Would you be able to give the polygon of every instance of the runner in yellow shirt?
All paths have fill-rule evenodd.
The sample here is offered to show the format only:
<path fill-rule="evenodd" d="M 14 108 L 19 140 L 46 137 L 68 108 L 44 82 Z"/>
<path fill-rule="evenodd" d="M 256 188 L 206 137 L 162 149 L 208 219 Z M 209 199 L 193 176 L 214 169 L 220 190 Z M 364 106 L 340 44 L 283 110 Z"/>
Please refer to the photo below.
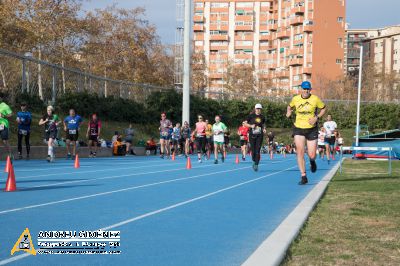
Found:
<path fill-rule="evenodd" d="M 296 144 L 297 158 L 298 165 L 301 173 L 301 180 L 299 184 L 303 185 L 308 183 L 305 167 L 305 161 L 304 156 L 305 150 L 305 146 L 307 143 L 307 150 L 310 161 L 311 171 L 313 174 L 318 169 L 315 161 L 316 157 L 318 133 L 318 119 L 324 115 L 326 111 L 325 104 L 318 98 L 320 97 L 311 94 L 311 83 L 305 80 L 301 85 L 302 90 L 300 94 L 293 97 L 288 107 L 286 115 L 289 119 L 294 109 L 296 113 L 296 119 L 294 125 L 293 133 L 295 144 Z"/>

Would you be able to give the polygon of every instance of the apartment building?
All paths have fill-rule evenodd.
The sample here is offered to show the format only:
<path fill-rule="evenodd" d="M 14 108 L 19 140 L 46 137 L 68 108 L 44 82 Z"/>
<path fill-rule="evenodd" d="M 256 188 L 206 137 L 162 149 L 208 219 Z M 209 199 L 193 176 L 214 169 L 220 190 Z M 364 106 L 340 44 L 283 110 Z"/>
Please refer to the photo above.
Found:
<path fill-rule="evenodd" d="M 312 80 L 318 93 L 318 81 L 322 79 L 329 79 L 333 80 L 344 74 L 345 34 L 345 0 L 262 0 L 258 1 L 238 0 L 194 0 L 194 54 L 203 54 L 204 60 L 200 62 L 206 64 L 205 74 L 208 80 L 207 89 L 211 91 L 221 91 L 226 86 L 228 66 L 252 68 L 255 81 L 254 91 L 260 91 L 258 85 L 260 80 L 268 80 L 272 83 L 271 88 L 261 90 L 279 90 L 283 96 L 295 92 L 303 80 Z"/>

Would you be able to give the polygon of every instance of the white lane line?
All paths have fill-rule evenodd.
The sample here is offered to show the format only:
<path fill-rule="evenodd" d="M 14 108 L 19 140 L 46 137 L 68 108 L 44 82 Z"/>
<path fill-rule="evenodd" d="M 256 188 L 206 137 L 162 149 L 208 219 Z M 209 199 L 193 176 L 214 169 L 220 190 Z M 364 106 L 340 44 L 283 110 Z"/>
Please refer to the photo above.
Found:
<path fill-rule="evenodd" d="M 181 202 L 166 207 L 161 209 L 146 213 L 142 215 L 131 218 L 112 225 L 107 226 L 97 230 L 108 230 L 139 220 L 170 210 L 181 206 L 186 205 L 199 200 L 233 189 L 247 184 L 252 183 L 270 176 L 278 174 L 297 167 L 298 166 L 292 166 L 294 167 L 287 168 L 278 172 L 273 173 L 243 182 L 209 193 Z M 0 265 L 2 265 L 22 259 L 30 255 L 28 252 L 24 254 L 20 255 L 3 260 L 0 261 Z M 249 166 L 244 168 L 250 168 Z"/>
<path fill-rule="evenodd" d="M 73 169 L 74 171 L 66 173 L 62 173 L 58 172 L 57 173 L 41 175 L 31 176 L 18 177 L 18 180 L 23 179 L 33 178 L 42 177 L 53 176 L 68 175 L 72 175 L 89 173 L 93 173 L 111 171 L 116 171 L 115 166 L 119 166 L 114 164 L 112 168 L 110 168 L 97 170 L 83 171 L 77 171 L 73 168 L 72 164 L 68 169 Z M 143 166 L 138 166 L 130 167 L 118 168 L 118 170 L 136 169 L 154 167 L 154 165 L 147 165 Z M 163 166 L 168 166 L 173 164 L 171 163 L 165 163 L 161 164 L 158 164 L 158 166 L 162 165 Z M 53 168 L 49 168 L 46 170 L 53 170 Z M 35 170 L 33 169 L 32 168 L 31 172 Z M 150 162 L 146 163 L 149 164 L 149 163 Z M 179 164 L 179 163 L 180 162 L 176 163 Z M 103 165 L 98 165 L 101 166 Z"/>
<path fill-rule="evenodd" d="M 68 202 L 85 199 L 100 196 L 112 194 L 136 189 L 160 185 L 179 181 L 192 179 L 200 177 L 236 171 L 248 168 L 250 168 L 250 166 L 234 169 L 214 172 L 205 174 L 197 175 L 189 177 L 179 178 L 146 184 L 115 190 L 104 192 L 86 195 L 57 201 L 53 201 L 45 203 L 33 205 L 17 208 L 6 210 L 0 211 L 0 215 L 23 210 L 36 208 L 46 206 L 58 204 Z"/>

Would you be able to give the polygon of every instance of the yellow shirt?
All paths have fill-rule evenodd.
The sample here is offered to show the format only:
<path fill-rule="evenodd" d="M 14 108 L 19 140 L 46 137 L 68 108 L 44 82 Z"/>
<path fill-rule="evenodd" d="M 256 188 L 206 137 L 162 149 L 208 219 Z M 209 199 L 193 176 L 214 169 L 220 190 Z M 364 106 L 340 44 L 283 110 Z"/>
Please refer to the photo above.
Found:
<path fill-rule="evenodd" d="M 295 109 L 296 113 L 296 119 L 294 124 L 296 128 L 306 129 L 315 127 L 316 126 L 309 123 L 309 119 L 315 116 L 316 116 L 317 108 L 321 109 L 325 108 L 325 104 L 322 102 L 318 96 L 312 95 L 309 98 L 305 99 L 302 98 L 300 94 L 296 96 L 295 95 L 289 105 L 290 107 Z"/>

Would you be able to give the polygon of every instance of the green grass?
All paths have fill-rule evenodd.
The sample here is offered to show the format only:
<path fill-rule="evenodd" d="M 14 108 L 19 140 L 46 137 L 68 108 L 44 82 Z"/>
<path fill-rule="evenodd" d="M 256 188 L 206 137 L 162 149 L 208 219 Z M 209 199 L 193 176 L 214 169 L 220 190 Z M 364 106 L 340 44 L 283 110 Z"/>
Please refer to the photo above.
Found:
<path fill-rule="evenodd" d="M 293 243 L 283 264 L 288 266 L 293 265 L 400 265 L 400 161 L 393 162 L 393 172 L 390 177 L 387 173 L 388 162 L 384 161 L 363 161 L 347 159 L 344 164 L 344 172 L 341 176 L 338 172 L 330 183 L 324 196 L 312 213 L 299 236 Z"/>

